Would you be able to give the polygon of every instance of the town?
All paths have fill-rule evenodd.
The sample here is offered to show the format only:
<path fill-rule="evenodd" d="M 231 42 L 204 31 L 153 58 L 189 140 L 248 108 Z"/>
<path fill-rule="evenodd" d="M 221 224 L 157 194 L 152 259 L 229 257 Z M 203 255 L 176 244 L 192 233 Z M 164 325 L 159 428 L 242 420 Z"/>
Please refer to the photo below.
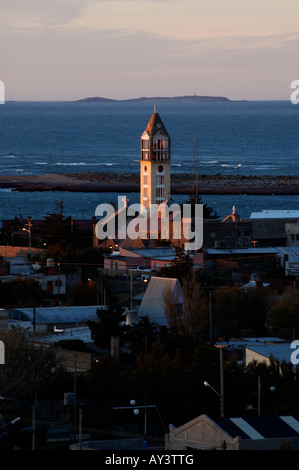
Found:
<path fill-rule="evenodd" d="M 242 219 L 238 213 L 238 200 L 224 219 L 201 201 L 199 180 L 194 176 L 194 194 L 185 197 L 191 213 L 177 220 L 173 211 L 167 211 L 167 225 L 158 216 L 153 226 L 150 218 L 140 225 L 139 236 L 131 236 L 130 225 L 136 227 L 136 218 L 125 202 L 107 215 L 97 212 L 89 221 L 64 216 L 63 200 L 57 206 L 57 211 L 37 221 L 27 214 L 17 215 L 2 221 L 0 239 L 0 337 L 4 351 L 0 372 L 1 405 L 0 416 L 0 448 L 40 449 L 155 450 L 216 450 L 299 449 L 298 393 L 299 377 L 293 349 L 299 330 L 299 210 L 266 210 L 252 213 L 250 218 Z M 163 205 L 168 209 L 175 201 L 171 194 L 171 139 L 156 107 L 140 139 L 140 205 L 149 213 L 154 208 L 153 215 Z M 193 243 L 184 229 L 186 223 L 190 224 L 189 234 L 202 237 L 202 244 Z M 105 237 L 99 237 L 99 223 L 114 227 Z M 201 206 L 200 234 L 197 209 Z"/>

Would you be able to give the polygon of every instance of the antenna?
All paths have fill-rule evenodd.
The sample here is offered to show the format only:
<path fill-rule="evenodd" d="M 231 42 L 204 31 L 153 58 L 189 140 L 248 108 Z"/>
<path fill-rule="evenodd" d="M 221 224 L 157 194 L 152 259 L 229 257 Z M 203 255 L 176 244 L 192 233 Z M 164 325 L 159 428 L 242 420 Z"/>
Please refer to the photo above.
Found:
<path fill-rule="evenodd" d="M 154 113 L 158 112 L 157 111 L 156 108 L 157 108 L 155 104 L 154 107 Z"/>
<path fill-rule="evenodd" d="M 199 203 L 198 202 L 198 139 L 194 137 L 193 140 L 193 171 L 195 179 L 194 183 L 195 195 L 195 204 Z"/>

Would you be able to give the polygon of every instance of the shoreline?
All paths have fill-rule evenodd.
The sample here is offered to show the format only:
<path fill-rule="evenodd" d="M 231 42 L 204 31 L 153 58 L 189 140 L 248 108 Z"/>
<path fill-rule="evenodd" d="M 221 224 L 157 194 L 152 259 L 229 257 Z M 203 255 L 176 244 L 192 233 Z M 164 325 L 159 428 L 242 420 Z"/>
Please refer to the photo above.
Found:
<path fill-rule="evenodd" d="M 14 191 L 24 192 L 45 191 L 93 192 L 139 192 L 139 173 L 127 173 L 123 174 L 103 172 L 104 173 L 89 173 L 48 174 L 42 175 L 0 175 L 0 188 L 10 188 Z M 237 176 L 215 174 L 217 175 L 198 175 L 198 191 L 199 195 L 236 195 L 240 194 L 255 195 L 299 195 L 299 175 L 289 176 L 247 176 L 241 175 Z M 194 176 L 189 174 L 173 174 L 171 178 L 171 194 L 191 194 L 194 190 Z"/>

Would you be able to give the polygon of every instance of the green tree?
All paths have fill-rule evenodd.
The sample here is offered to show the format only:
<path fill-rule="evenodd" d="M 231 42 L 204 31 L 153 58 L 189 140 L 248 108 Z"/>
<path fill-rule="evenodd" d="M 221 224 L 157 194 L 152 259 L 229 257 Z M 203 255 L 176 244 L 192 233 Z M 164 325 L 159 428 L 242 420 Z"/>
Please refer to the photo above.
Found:
<path fill-rule="evenodd" d="M 267 315 L 267 324 L 270 329 L 274 330 L 299 328 L 299 293 L 297 290 L 293 290 L 279 297 L 278 301 L 268 310 Z"/>
<path fill-rule="evenodd" d="M 181 293 L 173 291 L 170 286 L 166 286 L 163 294 L 165 314 L 167 319 L 167 322 L 172 334 L 180 335 L 184 335 L 196 341 L 200 339 L 205 330 L 209 311 L 208 299 L 205 291 L 197 280 L 195 274 L 193 273 L 189 276 L 183 278 L 180 284 L 181 286 Z"/>
<path fill-rule="evenodd" d="M 268 306 L 268 299 L 266 290 L 261 287 L 250 288 L 247 290 L 237 287 L 219 289 L 215 295 L 215 299 L 213 311 L 214 319 L 218 334 L 226 336 L 236 336 L 240 335 L 240 330 L 245 329 L 252 329 L 258 335 L 265 335 L 265 326 L 266 314 Z"/>
<path fill-rule="evenodd" d="M 161 268 L 160 271 L 160 275 L 177 279 L 181 282 L 184 278 L 188 279 L 188 278 L 192 277 L 193 269 L 193 262 L 189 255 L 184 253 L 183 249 L 180 247 L 175 247 L 175 254 L 176 252 L 175 258 L 171 262 L 169 267 Z"/>
<path fill-rule="evenodd" d="M 16 278 L 10 281 L 4 282 L 0 281 L 0 290 L 1 306 L 5 308 L 18 307 L 16 306 L 28 307 L 38 306 L 46 294 L 42 289 L 37 281 L 33 279 Z"/>
<path fill-rule="evenodd" d="M 91 336 L 94 342 L 97 347 L 106 349 L 110 349 L 111 339 L 112 336 L 119 336 L 125 331 L 126 327 L 123 323 L 125 320 L 125 316 L 122 307 L 117 306 L 115 307 L 109 306 L 105 309 L 98 309 L 96 313 L 97 313 L 98 321 L 88 321 L 88 325 L 91 331 Z"/>
<path fill-rule="evenodd" d="M 72 289 L 70 301 L 72 305 L 76 305 L 80 306 L 85 305 L 96 305 L 97 303 L 97 288 L 94 282 L 83 282 L 83 281 L 79 283 Z"/>
<path fill-rule="evenodd" d="M 28 398 L 50 383 L 54 378 L 53 369 L 59 365 L 54 348 L 49 345 L 38 344 L 29 340 L 27 330 L 19 328 L 14 328 L 10 330 L 1 330 L 0 337 L 5 346 L 5 364 L 0 366 L 0 384 L 1 396 L 23 400 Z"/>

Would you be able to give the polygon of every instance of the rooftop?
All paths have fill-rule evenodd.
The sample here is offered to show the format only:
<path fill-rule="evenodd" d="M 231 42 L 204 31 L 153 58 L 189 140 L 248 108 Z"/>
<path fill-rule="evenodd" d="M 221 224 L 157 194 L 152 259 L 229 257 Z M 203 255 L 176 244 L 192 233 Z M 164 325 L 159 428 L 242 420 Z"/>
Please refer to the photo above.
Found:
<path fill-rule="evenodd" d="M 257 212 L 252 212 L 250 216 L 250 219 L 264 218 L 298 218 L 299 220 L 299 210 L 263 210 L 265 211 Z"/>

